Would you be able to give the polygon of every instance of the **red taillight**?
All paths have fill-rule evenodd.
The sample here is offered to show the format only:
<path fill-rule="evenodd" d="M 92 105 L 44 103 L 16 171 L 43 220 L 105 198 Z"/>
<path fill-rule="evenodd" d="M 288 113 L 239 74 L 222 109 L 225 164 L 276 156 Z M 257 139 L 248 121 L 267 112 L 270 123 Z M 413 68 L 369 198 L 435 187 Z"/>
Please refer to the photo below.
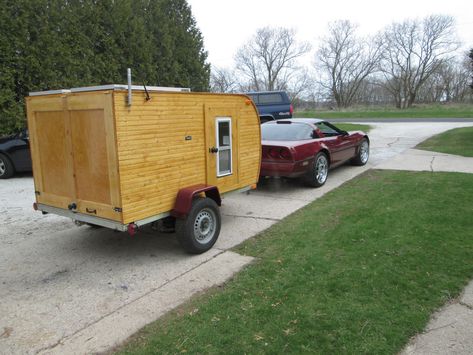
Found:
<path fill-rule="evenodd" d="M 138 226 L 134 223 L 130 223 L 128 226 L 127 230 L 129 235 L 133 237 L 137 232 L 138 230 Z"/>
<path fill-rule="evenodd" d="M 266 156 L 270 158 L 279 160 L 281 159 L 286 160 L 290 160 L 292 159 L 292 155 L 288 148 L 282 147 L 271 147 L 266 150 L 266 154 L 265 155 L 263 150 L 263 157 Z"/>
<path fill-rule="evenodd" d="M 279 153 L 281 157 L 282 158 L 288 160 L 290 160 L 292 158 L 291 154 L 289 150 L 285 148 L 282 148 Z"/>
<path fill-rule="evenodd" d="M 268 154 L 271 158 L 276 159 L 280 158 L 279 157 L 279 154 L 278 149 L 274 148 L 270 148 L 268 152 Z"/>
<path fill-rule="evenodd" d="M 33 210 L 38 211 L 38 206 L 36 202 L 34 202 L 33 205 Z"/>
<path fill-rule="evenodd" d="M 292 115 L 294 111 L 293 105 L 291 103 L 290 105 L 290 114 Z"/>

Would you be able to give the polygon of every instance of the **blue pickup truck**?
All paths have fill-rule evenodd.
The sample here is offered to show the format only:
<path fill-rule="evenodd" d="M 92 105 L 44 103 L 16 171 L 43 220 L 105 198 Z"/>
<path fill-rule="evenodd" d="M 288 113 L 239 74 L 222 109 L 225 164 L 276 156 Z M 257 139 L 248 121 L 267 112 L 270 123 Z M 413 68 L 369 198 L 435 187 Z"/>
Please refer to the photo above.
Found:
<path fill-rule="evenodd" d="M 289 118 L 292 118 L 293 107 L 288 96 L 286 92 L 282 91 L 268 91 L 264 92 L 251 92 L 245 93 L 252 99 L 256 106 L 258 110 L 260 118 L 260 122 L 263 123 L 274 120 Z"/>

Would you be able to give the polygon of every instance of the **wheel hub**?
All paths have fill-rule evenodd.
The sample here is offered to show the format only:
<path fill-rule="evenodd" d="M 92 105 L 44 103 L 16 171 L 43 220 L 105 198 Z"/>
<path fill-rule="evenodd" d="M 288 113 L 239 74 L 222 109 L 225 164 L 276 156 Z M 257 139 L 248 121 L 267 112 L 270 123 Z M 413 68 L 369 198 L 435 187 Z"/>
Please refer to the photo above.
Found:
<path fill-rule="evenodd" d="M 212 211 L 207 209 L 203 209 L 205 210 L 200 211 L 196 217 L 194 223 L 194 234 L 196 241 L 202 244 L 206 244 L 208 242 L 212 239 L 215 232 L 215 217 Z"/>
<path fill-rule="evenodd" d="M 5 172 L 5 164 L 3 160 L 0 160 L 0 175 L 3 175 Z"/>
<path fill-rule="evenodd" d="M 362 143 L 360 149 L 360 159 L 362 163 L 366 163 L 369 157 L 369 146 L 367 142 L 366 141 Z"/>
<path fill-rule="evenodd" d="M 326 180 L 328 171 L 328 164 L 326 159 L 324 156 L 320 156 L 317 160 L 315 165 L 316 169 L 316 178 L 318 183 L 322 183 Z"/>

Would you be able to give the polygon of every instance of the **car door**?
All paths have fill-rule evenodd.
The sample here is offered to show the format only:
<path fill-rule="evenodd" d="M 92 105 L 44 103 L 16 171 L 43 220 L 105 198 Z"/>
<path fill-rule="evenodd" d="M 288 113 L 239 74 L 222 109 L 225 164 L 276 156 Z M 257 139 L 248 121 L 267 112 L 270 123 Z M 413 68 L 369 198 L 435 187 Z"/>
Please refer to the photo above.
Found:
<path fill-rule="evenodd" d="M 31 170 L 31 160 L 29 142 L 28 131 L 26 130 L 21 132 L 17 135 L 11 150 L 11 156 L 16 170 L 19 171 Z"/>
<path fill-rule="evenodd" d="M 355 152 L 355 141 L 351 139 L 349 135 L 344 134 L 338 129 L 332 125 L 327 122 L 321 122 L 316 125 L 322 132 L 326 138 L 324 138 L 324 142 L 329 148 L 331 155 L 331 164 L 338 164 L 350 159 L 354 156 Z"/>

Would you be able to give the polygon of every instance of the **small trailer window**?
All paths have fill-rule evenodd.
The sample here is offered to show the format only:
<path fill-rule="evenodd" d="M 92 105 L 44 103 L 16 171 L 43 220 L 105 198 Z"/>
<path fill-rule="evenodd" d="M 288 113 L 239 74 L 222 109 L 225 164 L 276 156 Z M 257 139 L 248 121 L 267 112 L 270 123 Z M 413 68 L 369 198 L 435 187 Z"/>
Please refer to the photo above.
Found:
<path fill-rule="evenodd" d="M 232 173 L 232 146 L 231 117 L 222 117 L 216 119 L 216 137 L 218 150 L 217 155 L 217 176 L 219 177 L 233 174 Z"/>

